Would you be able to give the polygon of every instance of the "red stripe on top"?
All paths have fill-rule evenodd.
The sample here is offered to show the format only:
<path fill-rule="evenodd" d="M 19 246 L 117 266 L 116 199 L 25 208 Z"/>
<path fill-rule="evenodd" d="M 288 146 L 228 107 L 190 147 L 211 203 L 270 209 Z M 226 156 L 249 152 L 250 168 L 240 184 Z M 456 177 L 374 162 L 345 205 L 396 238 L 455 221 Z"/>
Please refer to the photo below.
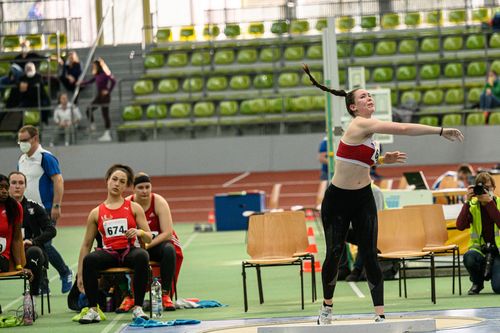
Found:
<path fill-rule="evenodd" d="M 376 149 L 365 144 L 353 145 L 348 145 L 341 141 L 340 142 L 337 151 L 336 156 L 349 160 L 357 161 L 371 166 L 375 164 L 373 157 Z"/>

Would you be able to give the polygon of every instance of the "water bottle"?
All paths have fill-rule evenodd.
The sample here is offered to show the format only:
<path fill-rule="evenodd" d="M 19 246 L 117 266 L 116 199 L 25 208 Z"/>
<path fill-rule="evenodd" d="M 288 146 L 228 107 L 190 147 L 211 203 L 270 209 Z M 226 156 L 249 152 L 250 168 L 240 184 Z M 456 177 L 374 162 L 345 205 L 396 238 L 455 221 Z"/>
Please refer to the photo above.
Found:
<path fill-rule="evenodd" d="M 33 304 L 30 292 L 29 285 L 28 283 L 23 298 L 23 319 L 24 325 L 32 325 L 33 323 L 33 315 L 34 317 L 33 308 Z"/>
<path fill-rule="evenodd" d="M 154 279 L 151 285 L 152 301 L 151 307 L 152 305 L 153 318 L 160 318 L 162 315 L 162 290 L 160 282 L 159 283 L 158 278 L 154 278 Z"/>

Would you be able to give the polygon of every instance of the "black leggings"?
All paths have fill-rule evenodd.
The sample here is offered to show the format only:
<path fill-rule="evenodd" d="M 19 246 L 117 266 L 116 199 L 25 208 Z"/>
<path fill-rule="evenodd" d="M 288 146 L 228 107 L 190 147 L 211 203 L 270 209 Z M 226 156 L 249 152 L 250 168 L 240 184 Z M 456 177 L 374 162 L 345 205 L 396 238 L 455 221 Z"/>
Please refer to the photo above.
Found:
<path fill-rule="evenodd" d="M 176 263 L 176 254 L 174 246 L 171 242 L 165 241 L 151 248 L 148 248 L 149 255 L 151 260 L 160 262 L 160 268 L 161 282 L 163 291 L 170 292 L 172 289 L 172 283 L 175 271 Z"/>
<path fill-rule="evenodd" d="M 348 236 L 349 228 L 352 222 L 352 236 L 358 245 L 359 252 L 363 257 L 366 274 L 374 306 L 380 306 L 384 304 L 383 297 L 383 276 L 377 258 L 377 239 L 378 229 L 376 205 L 370 185 L 357 190 L 349 190 L 341 189 L 331 184 L 327 189 L 321 207 L 321 211 L 326 243 L 326 256 L 323 264 L 322 275 L 324 299 L 332 299 L 337 280 L 339 261 L 345 250 L 345 243 Z"/>
<path fill-rule="evenodd" d="M 123 266 L 134 269 L 134 276 L 133 280 L 134 292 L 134 299 L 135 305 L 142 306 L 148 282 L 149 268 L 149 256 L 147 251 L 141 248 L 133 247 L 125 257 L 122 265 L 119 264 L 118 258 L 103 250 L 94 251 L 85 256 L 83 263 L 83 281 L 84 287 L 89 303 L 89 307 L 95 307 L 98 303 L 98 272 L 112 267 Z"/>
<path fill-rule="evenodd" d="M 25 268 L 30 269 L 33 274 L 33 279 L 30 284 L 30 290 L 33 295 L 39 295 L 39 291 L 42 275 L 43 266 L 47 267 L 47 260 L 45 255 L 43 251 L 40 247 L 36 246 L 29 246 L 26 251 L 26 264 Z"/>
<path fill-rule="evenodd" d="M 4 256 L 0 255 L 0 272 L 8 272 L 9 270 L 9 259 L 5 258 Z"/>
<path fill-rule="evenodd" d="M 105 125 L 105 129 L 109 130 L 111 126 L 110 114 L 109 110 L 109 106 L 111 99 L 109 92 L 106 96 L 99 90 L 98 94 L 91 103 L 87 110 L 87 116 L 92 124 L 94 122 L 94 118 L 93 111 L 99 107 L 101 108 L 103 120 Z"/>

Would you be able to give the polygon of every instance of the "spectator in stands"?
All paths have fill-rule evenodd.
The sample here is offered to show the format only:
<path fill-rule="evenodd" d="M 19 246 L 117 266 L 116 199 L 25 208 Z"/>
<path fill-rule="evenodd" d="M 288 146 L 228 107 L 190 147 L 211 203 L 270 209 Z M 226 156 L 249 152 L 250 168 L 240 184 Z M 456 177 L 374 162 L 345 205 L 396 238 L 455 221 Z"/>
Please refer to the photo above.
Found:
<path fill-rule="evenodd" d="M 29 62 L 34 63 L 37 69 L 38 67 L 39 69 L 39 65 L 42 60 L 46 59 L 47 58 L 35 52 L 31 51 L 30 44 L 29 40 L 25 40 L 21 42 L 21 53 L 14 58 L 13 63 L 19 66 L 22 70 L 24 73 L 25 65 Z M 19 74 L 22 75 L 22 72 Z"/>
<path fill-rule="evenodd" d="M 327 142 L 327 137 L 325 136 L 321 142 L 319 147 L 318 154 L 318 160 L 321 164 L 321 169 L 320 180 L 328 180 L 328 171 Z"/>
<path fill-rule="evenodd" d="M 28 62 L 25 67 L 25 74 L 19 79 L 19 98 L 20 100 L 19 107 L 43 108 L 41 112 L 41 119 L 47 126 L 48 123 L 50 112 L 46 107 L 50 106 L 50 99 L 47 94 L 44 87 L 44 83 L 41 75 L 37 73 L 36 68 L 34 63 Z"/>
<path fill-rule="evenodd" d="M 432 189 L 435 190 L 439 189 L 441 183 L 445 177 L 452 177 L 457 180 L 457 188 L 465 188 L 471 185 L 471 178 L 473 178 L 475 174 L 473 167 L 469 164 L 461 164 L 456 171 L 447 171 L 438 177 L 432 186 Z"/>
<path fill-rule="evenodd" d="M 475 184 L 482 184 L 481 188 L 470 185 L 467 190 L 467 200 L 458 216 L 456 225 L 458 230 L 464 230 L 470 227 L 470 234 L 469 249 L 464 255 L 463 262 L 469 273 L 472 285 L 468 293 L 470 295 L 477 295 L 484 287 L 484 281 L 491 280 L 491 285 L 494 292 L 500 295 L 500 257 L 498 253 L 500 246 L 500 199 L 494 196 L 495 182 L 492 176 L 485 172 L 481 172 L 475 177 Z"/>
<path fill-rule="evenodd" d="M 63 61 L 63 59 L 59 59 L 59 63 L 62 67 L 62 72 L 59 78 L 60 81 L 68 92 L 74 93 L 76 88 L 76 84 L 82 72 L 80 61 L 78 55 L 75 51 L 70 51 L 66 60 L 67 61 Z M 75 105 L 77 102 L 78 95 L 75 100 Z"/>
<path fill-rule="evenodd" d="M 483 111 L 491 111 L 493 108 L 500 107 L 500 82 L 497 73 L 492 69 L 488 74 L 487 82 L 484 87 L 483 92 L 480 97 L 480 109 Z"/>
<path fill-rule="evenodd" d="M 24 195 L 26 188 L 26 177 L 20 172 L 16 171 L 9 174 L 9 180 L 10 184 L 9 191 L 11 197 L 21 204 L 23 211 L 23 215 L 22 226 L 24 230 L 24 235 L 23 235 L 26 258 L 26 263 L 25 268 L 29 269 L 33 274 L 33 279 L 30 285 L 31 294 L 35 296 L 39 295 L 43 267 L 48 265 L 48 260 L 44 248 L 45 243 L 55 237 L 56 230 L 44 208 L 35 202 L 27 199 Z"/>
<path fill-rule="evenodd" d="M 61 93 L 58 100 L 59 103 L 54 112 L 54 121 L 58 128 L 58 132 L 55 137 L 59 137 L 62 134 L 64 134 L 65 146 L 69 146 L 70 138 L 70 134 L 71 128 L 77 126 L 82 117 L 79 109 L 76 105 L 72 105 L 68 100 L 68 96 L 67 93 Z"/>
<path fill-rule="evenodd" d="M 90 121 L 90 129 L 95 130 L 93 111 L 100 106 L 105 125 L 105 130 L 102 136 L 98 140 L 102 142 L 108 142 L 112 140 L 110 133 L 111 123 L 109 109 L 109 105 L 111 98 L 111 93 L 115 85 L 116 81 L 108 67 L 102 58 L 98 58 L 98 60 L 95 60 L 92 65 L 92 73 L 93 77 L 89 80 L 78 83 L 83 86 L 95 82 L 97 89 L 97 94 L 92 102 L 90 107 L 87 110 L 87 116 Z"/>

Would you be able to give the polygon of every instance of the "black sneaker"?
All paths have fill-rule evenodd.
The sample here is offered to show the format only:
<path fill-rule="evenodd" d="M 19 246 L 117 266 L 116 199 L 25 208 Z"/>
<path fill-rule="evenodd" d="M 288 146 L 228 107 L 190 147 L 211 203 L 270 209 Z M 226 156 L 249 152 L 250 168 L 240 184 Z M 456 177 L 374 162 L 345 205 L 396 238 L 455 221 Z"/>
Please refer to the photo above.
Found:
<path fill-rule="evenodd" d="M 473 284 L 469 290 L 468 293 L 468 295 L 478 295 L 480 292 L 484 287 L 485 286 L 481 285 Z"/>

